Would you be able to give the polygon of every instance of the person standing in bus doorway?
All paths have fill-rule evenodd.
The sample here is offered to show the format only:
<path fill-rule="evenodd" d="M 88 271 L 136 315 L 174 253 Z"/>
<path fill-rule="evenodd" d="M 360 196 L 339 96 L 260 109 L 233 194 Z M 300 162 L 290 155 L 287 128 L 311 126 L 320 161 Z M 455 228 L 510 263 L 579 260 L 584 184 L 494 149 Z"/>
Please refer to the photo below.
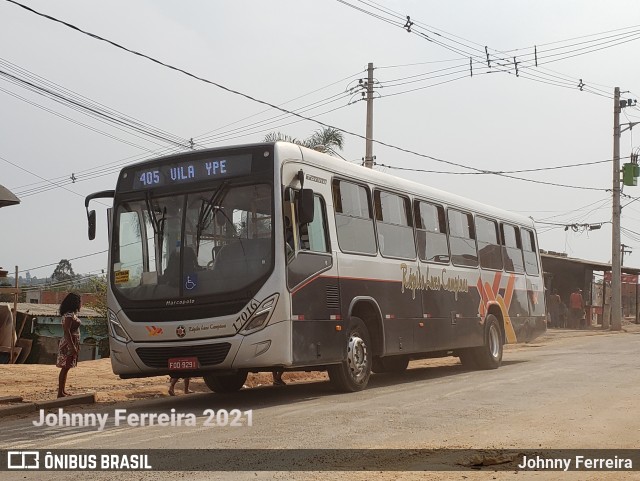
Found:
<path fill-rule="evenodd" d="M 170 379 L 170 386 L 168 392 L 170 396 L 175 396 L 175 386 L 178 381 L 181 378 L 177 377 L 173 377 L 173 375 Z M 184 394 L 189 394 L 194 392 L 189 389 L 190 380 L 190 377 L 185 377 L 184 380 Z"/>
<path fill-rule="evenodd" d="M 62 317 L 63 338 L 60 340 L 56 366 L 61 369 L 58 382 L 58 398 L 71 395 L 65 389 L 69 369 L 76 367 L 80 348 L 80 334 L 79 330 L 81 323 L 77 316 L 81 306 L 81 296 L 75 293 L 69 293 L 64 299 L 60 305 L 59 312 Z"/>
<path fill-rule="evenodd" d="M 582 319 L 584 315 L 584 303 L 580 288 L 576 288 L 570 296 L 571 328 L 579 328 L 582 322 Z"/>

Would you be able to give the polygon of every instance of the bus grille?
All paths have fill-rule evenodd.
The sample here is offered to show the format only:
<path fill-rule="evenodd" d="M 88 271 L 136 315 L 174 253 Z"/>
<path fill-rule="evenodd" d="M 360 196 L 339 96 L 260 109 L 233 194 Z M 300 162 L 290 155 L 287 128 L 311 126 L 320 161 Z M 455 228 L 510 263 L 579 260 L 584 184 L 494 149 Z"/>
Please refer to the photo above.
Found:
<path fill-rule="evenodd" d="M 340 309 L 340 301 L 339 290 L 337 285 L 326 285 L 326 304 L 329 309 Z"/>
<path fill-rule="evenodd" d="M 136 352 L 145 365 L 155 368 L 168 368 L 168 359 L 179 357 L 189 357 L 196 356 L 201 366 L 209 366 L 218 364 L 224 361 L 231 347 L 231 343 L 219 343 L 215 344 L 190 346 L 162 347 L 141 347 L 136 349 Z"/>

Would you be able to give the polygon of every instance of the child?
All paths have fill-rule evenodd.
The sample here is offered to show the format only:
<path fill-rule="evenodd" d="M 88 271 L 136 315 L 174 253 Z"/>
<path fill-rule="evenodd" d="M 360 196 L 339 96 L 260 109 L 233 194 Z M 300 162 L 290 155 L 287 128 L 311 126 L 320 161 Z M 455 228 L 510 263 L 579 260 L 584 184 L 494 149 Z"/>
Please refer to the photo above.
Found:
<path fill-rule="evenodd" d="M 180 378 L 178 377 L 174 377 L 172 376 L 170 380 L 170 386 L 168 392 L 170 396 L 175 396 L 175 392 L 174 389 L 176 384 Z M 187 394 L 193 393 L 193 391 L 189 390 L 190 377 L 185 377 L 184 380 L 184 393 Z"/>

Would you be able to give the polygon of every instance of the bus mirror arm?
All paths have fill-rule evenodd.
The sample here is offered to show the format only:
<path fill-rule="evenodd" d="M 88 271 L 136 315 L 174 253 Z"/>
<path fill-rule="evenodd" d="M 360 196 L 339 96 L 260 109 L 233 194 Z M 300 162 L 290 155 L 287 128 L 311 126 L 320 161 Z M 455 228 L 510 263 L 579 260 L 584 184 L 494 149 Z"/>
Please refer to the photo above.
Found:
<path fill-rule="evenodd" d="M 285 232 L 285 243 L 286 241 L 289 250 L 287 256 L 292 258 L 289 261 L 297 257 L 297 245 L 298 247 L 297 231 L 294 227 L 296 223 L 295 194 L 295 192 L 292 187 L 287 187 L 285 194 L 285 199 L 289 204 L 289 209 L 290 221 L 291 223 L 288 227 L 290 230 L 291 235 L 290 242 L 287 241 Z"/>
<path fill-rule="evenodd" d="M 88 236 L 89 240 L 94 240 L 95 236 L 96 226 L 96 214 L 95 210 L 89 211 L 88 207 L 91 200 L 98 198 L 113 198 L 115 194 L 115 190 L 107 190 L 105 191 L 98 192 L 88 195 L 85 199 L 85 207 L 87 212 L 88 226 Z"/>

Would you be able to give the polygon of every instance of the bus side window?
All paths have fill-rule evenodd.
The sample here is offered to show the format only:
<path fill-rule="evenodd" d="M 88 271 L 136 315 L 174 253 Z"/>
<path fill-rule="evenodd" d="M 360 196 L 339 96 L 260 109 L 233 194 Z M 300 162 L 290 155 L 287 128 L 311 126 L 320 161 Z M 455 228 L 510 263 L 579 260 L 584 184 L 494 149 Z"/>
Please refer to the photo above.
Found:
<path fill-rule="evenodd" d="M 416 255 L 416 250 L 413 233 L 410 203 L 408 198 L 379 190 L 374 190 L 374 200 L 378 237 L 380 252 L 383 256 L 405 259 L 415 259 Z"/>
<path fill-rule="evenodd" d="M 377 251 L 374 231 L 373 218 L 371 214 L 370 193 L 367 187 L 349 182 L 336 179 L 333 183 L 333 195 L 338 243 L 342 251 L 347 252 L 375 255 Z"/>
<path fill-rule="evenodd" d="M 480 265 L 484 268 L 499 270 L 503 270 L 502 248 L 499 239 L 499 233 L 496 221 L 477 216 L 476 219 L 476 228 Z"/>
<path fill-rule="evenodd" d="M 329 252 L 327 236 L 326 221 L 326 211 L 322 197 L 317 194 L 314 197 L 314 221 L 308 224 L 300 226 L 300 242 L 302 250 L 308 250 L 312 252 L 319 252 L 324 253 Z"/>
<path fill-rule="evenodd" d="M 501 225 L 501 229 L 503 248 L 503 253 L 505 265 L 505 270 L 509 272 L 520 273 L 524 273 L 524 266 L 522 246 L 519 229 L 515 226 L 503 223 Z"/>
<path fill-rule="evenodd" d="M 440 263 L 449 263 L 449 248 L 447 240 L 447 228 L 444 207 L 416 200 L 414 203 L 415 221 L 419 256 L 422 261 Z"/>
<path fill-rule="evenodd" d="M 524 258 L 525 270 L 528 275 L 539 275 L 538 259 L 534 232 L 524 228 L 521 230 L 522 236 L 522 241 Z"/>
<path fill-rule="evenodd" d="M 452 264 L 456 265 L 474 267 L 478 266 L 478 258 L 475 237 L 475 229 L 471 213 L 466 213 L 453 209 L 448 209 L 449 238 L 451 251 Z"/>

